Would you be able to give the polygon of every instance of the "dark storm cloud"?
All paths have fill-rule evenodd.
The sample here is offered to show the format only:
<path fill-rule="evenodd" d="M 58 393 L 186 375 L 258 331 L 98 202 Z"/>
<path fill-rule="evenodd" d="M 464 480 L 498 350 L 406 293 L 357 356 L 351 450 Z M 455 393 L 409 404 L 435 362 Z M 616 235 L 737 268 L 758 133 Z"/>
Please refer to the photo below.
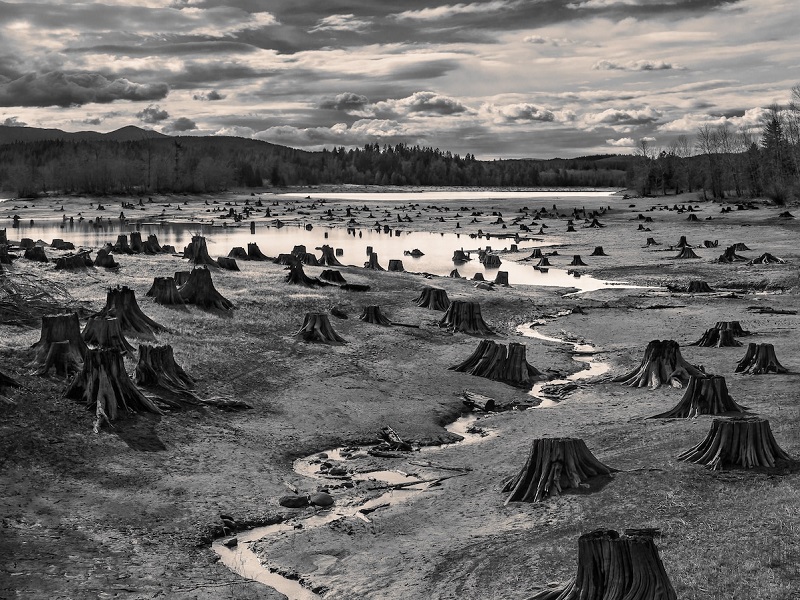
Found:
<path fill-rule="evenodd" d="M 88 72 L 78 72 L 72 73 L 53 71 L 41 74 L 29 73 L 17 79 L 0 84 L 0 106 L 29 106 L 33 107 L 58 106 L 64 107 L 94 103 L 108 103 L 118 100 L 144 101 L 164 99 L 170 90 L 166 83 L 153 83 L 141 84 L 122 78 L 111 80 L 98 73 Z"/>
<path fill-rule="evenodd" d="M 345 111 L 343 112 L 361 110 L 369 104 L 369 100 L 366 96 L 350 92 L 346 92 L 333 96 L 329 96 L 321 99 L 318 104 L 318 108 L 330 110 Z"/>
<path fill-rule="evenodd" d="M 101 44 L 90 46 L 71 47 L 64 51 L 69 54 L 87 53 L 106 54 L 117 56 L 142 57 L 214 55 L 252 53 L 258 49 L 249 44 L 239 42 L 220 40 L 203 40 L 169 43 L 156 43 L 146 42 L 142 44 Z"/>
<path fill-rule="evenodd" d="M 156 105 L 151 105 L 136 114 L 136 117 L 143 122 L 149 124 L 156 124 L 169 118 L 169 113 Z"/>

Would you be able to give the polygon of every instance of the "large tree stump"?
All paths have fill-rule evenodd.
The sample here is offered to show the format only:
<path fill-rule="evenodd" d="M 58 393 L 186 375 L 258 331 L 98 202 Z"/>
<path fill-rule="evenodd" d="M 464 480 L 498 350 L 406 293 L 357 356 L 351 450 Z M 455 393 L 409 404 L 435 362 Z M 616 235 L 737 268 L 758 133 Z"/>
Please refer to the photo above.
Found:
<path fill-rule="evenodd" d="M 445 290 L 443 289 L 430 286 L 425 286 L 420 292 L 419 296 L 413 300 L 417 306 L 434 310 L 441 310 L 446 311 L 450 305 L 450 301 Z"/>
<path fill-rule="evenodd" d="M 373 252 L 369 254 L 369 260 L 364 263 L 364 268 L 372 270 L 385 271 L 385 270 L 378 262 L 378 257 L 377 253 Z"/>
<path fill-rule="evenodd" d="M 164 250 L 158 241 L 156 234 L 149 234 L 147 240 L 144 244 L 147 253 L 152 253 L 154 254 L 163 252 Z"/>
<path fill-rule="evenodd" d="M 557 495 L 565 489 L 579 488 L 583 482 L 601 475 L 609 475 L 613 470 L 596 459 L 581 438 L 543 438 L 533 440 L 526 463 L 516 476 L 503 486 L 502 492 L 509 494 L 504 503 L 517 502 L 540 502 L 552 495 Z"/>
<path fill-rule="evenodd" d="M 401 272 L 405 271 L 402 260 L 396 259 L 390 259 L 388 265 L 388 272 Z"/>
<path fill-rule="evenodd" d="M 114 420 L 123 412 L 133 413 L 142 411 L 162 414 L 161 410 L 134 385 L 125 370 L 122 354 L 117 349 L 96 349 L 88 351 L 82 369 L 74 378 L 64 393 L 65 397 L 83 401 L 86 407 L 95 413 L 94 430 L 96 434 L 104 422 L 109 423 Z"/>
<path fill-rule="evenodd" d="M 681 235 L 679 240 L 677 244 L 674 246 L 677 248 L 682 248 L 687 247 L 691 248 L 692 247 L 689 243 L 688 245 L 687 239 L 685 235 Z"/>
<path fill-rule="evenodd" d="M 26 249 L 24 253 L 24 258 L 36 262 L 48 262 L 48 259 L 42 246 L 35 246 Z"/>
<path fill-rule="evenodd" d="M 106 304 L 103 309 L 94 316 L 115 317 L 119 319 L 120 327 L 124 333 L 148 338 L 152 338 L 155 333 L 162 331 L 164 327 L 145 315 L 141 310 L 136 300 L 134 290 L 125 286 L 108 289 Z"/>
<path fill-rule="evenodd" d="M 765 343 L 761 344 L 749 343 L 744 357 L 740 360 L 735 369 L 736 373 L 764 374 L 769 373 L 785 373 L 789 371 L 781 365 L 776 356 L 773 344 Z"/>
<path fill-rule="evenodd" d="M 517 387 L 530 389 L 535 381 L 540 380 L 544 378 L 541 372 L 527 362 L 526 357 L 526 345 L 511 342 L 507 350 L 505 345 L 489 340 L 482 340 L 475 351 L 463 362 L 448 369 L 501 382 Z"/>
<path fill-rule="evenodd" d="M 79 319 L 77 313 L 70 314 L 43 316 L 42 321 L 40 339 L 30 347 L 35 350 L 34 359 L 27 365 L 38 374 L 44 375 L 53 367 L 63 374 L 69 374 L 82 364 L 88 348 L 81 335 Z M 53 346 L 61 342 L 64 342 L 54 350 Z"/>
<path fill-rule="evenodd" d="M 139 345 L 139 357 L 134 374 L 134 382 L 139 386 L 158 393 L 162 398 L 166 395 L 165 400 L 170 401 L 176 399 L 195 403 L 199 400 L 192 390 L 195 388 L 195 382 L 175 360 L 172 345 L 159 346 Z"/>
<path fill-rule="evenodd" d="M 88 320 L 83 332 L 83 338 L 87 345 L 95 347 L 106 348 L 114 348 L 118 350 L 123 354 L 133 352 L 134 348 L 126 339 L 121 329 L 119 320 L 115 317 L 92 316 Z"/>
<path fill-rule="evenodd" d="M 750 331 L 743 330 L 739 321 L 720 321 L 715 324 L 715 329 L 728 330 L 732 331 L 733 335 L 738 337 L 742 336 L 746 336 L 750 335 Z"/>
<path fill-rule="evenodd" d="M 234 258 L 224 257 L 218 257 L 217 260 L 218 266 L 223 269 L 233 271 L 240 271 L 239 267 Z"/>
<path fill-rule="evenodd" d="M 125 234 L 119 234 L 116 242 L 113 246 L 113 252 L 131 254 L 134 253 L 129 244 L 128 240 L 128 236 Z"/>
<path fill-rule="evenodd" d="M 580 536 L 578 543 L 578 564 L 575 579 L 561 589 L 542 591 L 527 600 L 677 600 L 677 595 L 667 575 L 650 531 L 627 530 L 624 536 L 613 530 L 599 530 Z"/>
<path fill-rule="evenodd" d="M 756 467 L 774 467 L 777 460 L 791 460 L 788 454 L 779 447 L 773 436 L 768 420 L 753 416 L 745 417 L 717 418 L 713 419 L 711 428 L 705 439 L 697 445 L 677 456 L 678 460 L 703 465 L 712 470 L 719 470 L 732 467 L 738 467 L 748 469 Z"/>
<path fill-rule="evenodd" d="M 178 288 L 182 287 L 188 280 L 190 276 L 190 271 L 176 271 L 173 276 L 175 283 Z"/>
<path fill-rule="evenodd" d="M 217 267 L 218 263 L 209 256 L 206 239 L 204 236 L 193 236 L 190 244 L 185 247 L 183 257 L 190 260 L 195 266 L 204 265 Z"/>
<path fill-rule="evenodd" d="M 346 340 L 337 334 L 332 327 L 327 314 L 323 313 L 312 313 L 310 312 L 305 314 L 304 321 L 302 327 L 294 336 L 309 342 L 334 343 L 346 343 Z"/>
<path fill-rule="evenodd" d="M 294 255 L 298 261 L 302 264 L 309 266 L 320 266 L 320 263 L 317 258 L 313 253 L 305 252 Z"/>
<path fill-rule="evenodd" d="M 188 304 L 193 304 L 208 309 L 216 309 L 225 311 L 230 310 L 234 307 L 233 303 L 224 297 L 215 287 L 213 283 L 210 271 L 206 268 L 194 268 L 190 273 L 189 277 L 185 284 L 179 288 L 179 292 L 182 299 Z"/>
<path fill-rule="evenodd" d="M 649 387 L 655 389 L 667 383 L 673 387 L 680 388 L 687 384 L 691 376 L 700 377 L 706 376 L 699 368 L 686 362 L 681 355 L 678 343 L 672 340 L 652 340 L 647 346 L 644 357 L 639 367 L 628 373 L 615 378 L 612 380 L 633 387 Z"/>
<path fill-rule="evenodd" d="M 485 322 L 482 317 L 480 304 L 476 302 L 456 301 L 452 301 L 445 314 L 439 322 L 439 327 L 444 328 L 451 332 L 462 332 L 471 335 L 494 335 L 493 331 Z"/>
<path fill-rule="evenodd" d="M 694 280 L 689 283 L 687 290 L 690 293 L 709 293 L 713 292 L 712 288 L 704 281 Z"/>
<path fill-rule="evenodd" d="M 742 345 L 742 343 L 735 339 L 731 330 L 725 329 L 710 328 L 706 330 L 702 337 L 691 345 L 703 347 L 737 347 Z"/>
<path fill-rule="evenodd" d="M 655 415 L 653 418 L 694 418 L 701 414 L 714 415 L 730 412 L 744 412 L 745 408 L 737 404 L 729 394 L 724 377 L 712 375 L 707 377 L 691 377 L 682 398 L 674 408 L 666 412 Z"/>
<path fill-rule="evenodd" d="M 324 266 L 343 266 L 341 262 L 337 259 L 335 255 L 334 250 L 331 246 L 327 245 L 323 245 L 320 249 L 322 253 L 319 263 Z"/>
<path fill-rule="evenodd" d="M 338 270 L 331 270 L 327 269 L 322 271 L 319 276 L 319 279 L 330 283 L 343 284 L 347 282 Z"/>
<path fill-rule="evenodd" d="M 184 301 L 181 297 L 173 277 L 155 277 L 152 286 L 145 295 L 154 298 L 155 302 L 164 305 L 184 305 Z"/>
<path fill-rule="evenodd" d="M 97 251 L 96 257 L 93 263 L 95 267 L 100 267 L 112 269 L 119 267 L 119 264 L 115 262 L 114 257 L 111 253 L 111 246 L 105 246 Z"/>
<path fill-rule="evenodd" d="M 362 314 L 359 319 L 368 323 L 376 324 L 386 326 L 391 326 L 392 322 L 382 314 L 379 306 L 375 305 L 368 306 L 365 306 Z"/>
<path fill-rule="evenodd" d="M 690 246 L 686 246 L 681 249 L 681 251 L 678 255 L 673 258 L 677 259 L 698 259 L 700 258 L 694 251 Z"/>
<path fill-rule="evenodd" d="M 250 260 L 259 261 L 266 261 L 271 260 L 268 256 L 264 255 L 255 242 L 250 242 L 252 243 L 248 243 L 247 250 L 247 254 Z"/>
<path fill-rule="evenodd" d="M 313 287 L 329 285 L 317 278 L 311 278 L 305 274 L 302 263 L 296 260 L 289 265 L 289 272 L 285 278 L 286 283 L 294 285 L 299 285 L 307 287 Z"/>
<path fill-rule="evenodd" d="M 494 283 L 498 285 L 510 286 L 509 282 L 508 273 L 507 271 L 498 271 L 495 278 Z"/>
<path fill-rule="evenodd" d="M 544 267 L 548 267 L 552 266 L 547 256 L 542 256 L 539 261 L 535 267 L 537 268 Z"/>
<path fill-rule="evenodd" d="M 572 260 L 569 264 L 568 266 L 588 266 L 582 260 L 580 255 L 574 255 Z"/>
<path fill-rule="evenodd" d="M 542 250 L 538 248 L 534 248 L 530 256 L 527 258 L 532 259 L 541 259 L 543 256 Z"/>
<path fill-rule="evenodd" d="M 142 238 L 141 232 L 137 231 L 129 233 L 130 241 L 130 247 L 133 253 L 143 253 L 151 255 L 156 253 L 149 244 L 143 243 Z"/>
<path fill-rule="evenodd" d="M 84 269 L 93 266 L 93 261 L 91 260 L 89 251 L 82 251 L 62 257 L 55 258 L 55 270 L 71 270 Z"/>

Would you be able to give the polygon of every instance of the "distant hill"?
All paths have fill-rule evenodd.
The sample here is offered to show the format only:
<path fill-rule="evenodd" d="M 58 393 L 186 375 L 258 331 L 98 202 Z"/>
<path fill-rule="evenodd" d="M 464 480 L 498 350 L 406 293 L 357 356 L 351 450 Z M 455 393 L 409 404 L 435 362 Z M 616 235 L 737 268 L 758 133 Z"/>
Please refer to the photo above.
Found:
<path fill-rule="evenodd" d="M 0 145 L 22 142 L 32 142 L 61 140 L 66 141 L 134 141 L 152 138 L 164 138 L 169 136 L 151 130 L 147 130 L 134 126 L 127 126 L 108 133 L 102 133 L 91 131 L 67 132 L 57 129 L 46 129 L 30 127 L 0 126 Z"/>

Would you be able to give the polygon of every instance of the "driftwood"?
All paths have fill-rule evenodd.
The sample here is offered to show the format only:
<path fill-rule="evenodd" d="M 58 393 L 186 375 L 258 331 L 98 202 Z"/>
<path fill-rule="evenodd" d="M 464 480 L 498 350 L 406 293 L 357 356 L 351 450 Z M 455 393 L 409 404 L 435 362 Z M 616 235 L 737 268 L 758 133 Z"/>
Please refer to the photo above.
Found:
<path fill-rule="evenodd" d="M 745 408 L 737 404 L 729 394 L 725 379 L 721 376 L 695 377 L 690 378 L 683 397 L 673 409 L 656 415 L 651 418 L 693 418 L 699 415 L 716 415 L 731 412 L 744 412 Z"/>
<path fill-rule="evenodd" d="M 401 438 L 394 429 L 388 426 L 381 427 L 379 438 L 383 444 L 380 445 L 388 445 L 388 449 L 392 451 L 412 451 L 413 449 L 412 445 Z"/>
<path fill-rule="evenodd" d="M 392 322 L 382 314 L 379 306 L 373 305 L 365 306 L 362 314 L 359 319 L 368 323 L 376 324 L 386 326 L 391 326 Z"/>
<path fill-rule="evenodd" d="M 677 600 L 677 595 L 664 568 L 650 530 L 627 530 L 623 536 L 613 530 L 598 530 L 581 536 L 578 541 L 578 564 L 575 579 L 562 588 L 544 591 L 532 596 L 529 600 Z"/>
<path fill-rule="evenodd" d="M 204 265 L 217 267 L 218 263 L 213 259 L 209 255 L 205 236 L 193 236 L 191 242 L 185 247 L 183 257 L 190 260 L 195 266 Z"/>
<path fill-rule="evenodd" d="M 516 476 L 503 486 L 502 492 L 509 494 L 504 503 L 517 502 L 540 502 L 552 495 L 557 495 L 565 489 L 578 489 L 583 482 L 598 476 L 611 474 L 613 470 L 596 459 L 581 438 L 543 438 L 533 440 L 526 463 Z"/>
<path fill-rule="evenodd" d="M 164 328 L 142 312 L 136 300 L 134 290 L 125 286 L 108 289 L 106 304 L 103 309 L 94 316 L 109 317 L 116 317 L 119 321 L 121 330 L 127 334 L 152 338 L 154 333 L 161 332 Z"/>
<path fill-rule="evenodd" d="M 713 292 L 712 288 L 704 281 L 694 280 L 689 283 L 687 291 L 690 293 L 708 293 Z"/>
<path fill-rule="evenodd" d="M 505 345 L 489 340 L 482 340 L 475 351 L 465 361 L 448 368 L 451 370 L 503 382 L 516 387 L 531 388 L 534 382 L 543 378 L 542 373 L 526 361 L 526 345 L 512 342 L 507 349 Z"/>
<path fill-rule="evenodd" d="M 54 366 L 59 374 L 66 375 L 74 371 L 82 365 L 88 348 L 81 335 L 79 320 L 76 312 L 71 314 L 42 316 L 40 339 L 30 347 L 35 351 L 33 360 L 27 365 L 40 375 L 45 375 Z M 53 346 L 58 346 L 54 350 Z"/>
<path fill-rule="evenodd" d="M 234 307 L 233 303 L 224 297 L 215 287 L 213 283 L 210 271 L 206 268 L 194 268 L 190 273 L 188 280 L 179 289 L 180 297 L 188 304 L 193 304 L 207 309 L 211 308 L 225 311 L 230 310 Z"/>
<path fill-rule="evenodd" d="M 483 319 L 481 312 L 480 304 L 476 302 L 456 301 L 452 301 L 445 314 L 437 325 L 453 333 L 458 332 L 462 332 L 471 335 L 494 335 L 493 331 Z"/>
<path fill-rule="evenodd" d="M 248 243 L 247 249 L 247 253 L 249 260 L 260 261 L 267 261 L 271 259 L 262 253 L 258 246 L 256 242 Z"/>
<path fill-rule="evenodd" d="M 441 310 L 446 311 L 450 305 L 450 301 L 445 290 L 444 289 L 429 286 L 425 286 L 420 292 L 419 296 L 413 300 L 417 306 L 434 310 Z"/>
<path fill-rule="evenodd" d="M 219 257 L 216 259 L 219 267 L 226 270 L 235 271 L 240 271 L 239 267 L 234 258 L 224 257 Z"/>
<path fill-rule="evenodd" d="M 199 400 L 193 392 L 195 381 L 175 361 L 172 345 L 155 346 L 139 345 L 139 357 L 134 374 L 134 382 L 139 386 L 167 396 L 177 397 L 178 399 L 195 403 Z"/>
<path fill-rule="evenodd" d="M 735 373 L 763 374 L 770 373 L 788 373 L 787 369 L 781 365 L 776 356 L 773 344 L 765 343 L 759 344 L 753 343 L 749 343 L 744 357 L 740 360 L 735 369 Z"/>
<path fill-rule="evenodd" d="M 156 302 L 163 305 L 184 305 L 184 301 L 181 296 L 176 285 L 174 277 L 155 277 L 152 285 L 145 296 L 153 297 Z"/>
<path fill-rule="evenodd" d="M 388 265 L 388 272 L 401 272 L 405 271 L 402 260 L 396 259 L 390 259 Z"/>
<path fill-rule="evenodd" d="M 119 264 L 115 262 L 114 257 L 111 253 L 111 246 L 105 246 L 97 251 L 96 257 L 93 264 L 96 267 L 110 268 L 111 269 L 119 267 Z"/>
<path fill-rule="evenodd" d="M 386 270 L 378 263 L 378 257 L 377 253 L 373 252 L 369 254 L 369 260 L 364 263 L 364 268 L 373 270 L 382 271 Z"/>
<path fill-rule="evenodd" d="M 84 340 L 88 346 L 104 348 L 114 348 L 118 350 L 123 354 L 133 352 L 134 348 L 126 339 L 121 329 L 119 320 L 115 317 L 92 316 L 88 320 L 82 335 Z"/>
<path fill-rule="evenodd" d="M 82 369 L 74 378 L 64 393 L 65 397 L 82 401 L 87 408 L 95 413 L 94 430 L 96 434 L 104 423 L 113 421 L 123 412 L 149 412 L 161 414 L 161 410 L 137 389 L 125 371 L 122 354 L 117 349 L 94 349 L 88 351 Z"/>
<path fill-rule="evenodd" d="M 495 399 L 466 390 L 462 391 L 462 401 L 464 405 L 471 409 L 475 409 L 487 412 L 491 412 L 496 410 L 497 406 Z"/>
<path fill-rule="evenodd" d="M 706 330 L 702 337 L 691 345 L 703 347 L 737 347 L 743 344 L 733 337 L 733 331 L 728 329 L 723 329 L 711 328 Z"/>
<path fill-rule="evenodd" d="M 294 336 L 308 342 L 335 343 L 346 343 L 346 340 L 336 333 L 331 325 L 327 314 L 323 313 L 313 313 L 309 312 L 305 314 L 304 321 L 302 327 Z"/>
<path fill-rule="evenodd" d="M 644 357 L 639 367 L 628 373 L 615 378 L 612 380 L 633 387 L 648 387 L 655 389 L 666 383 L 673 387 L 680 388 L 688 382 L 691 376 L 701 377 L 705 375 L 699 368 L 686 362 L 681 355 L 678 343 L 672 340 L 652 340 L 647 346 Z"/>
<path fill-rule="evenodd" d="M 718 470 L 734 467 L 748 469 L 756 467 L 774 467 L 777 460 L 791 460 L 788 454 L 779 447 L 772 433 L 768 420 L 751 416 L 747 417 L 717 418 L 713 419 L 711 428 L 705 439 L 697 445 L 677 456 L 678 460 L 703 465 L 712 470 Z"/>

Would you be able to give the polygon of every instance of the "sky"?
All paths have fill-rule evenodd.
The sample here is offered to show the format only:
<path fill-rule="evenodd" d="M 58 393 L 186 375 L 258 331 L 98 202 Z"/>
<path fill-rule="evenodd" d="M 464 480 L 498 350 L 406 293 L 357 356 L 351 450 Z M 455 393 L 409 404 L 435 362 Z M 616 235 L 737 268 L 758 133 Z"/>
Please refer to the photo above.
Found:
<path fill-rule="evenodd" d="M 786 103 L 800 79 L 800 4 L 797 0 L 482 0 L 472 2 L 348 0 L 114 0 L 75 2 L 68 0 L 0 0 L 0 124 L 107 132 L 130 124 L 172 135 L 234 135 L 308 150 L 369 144 L 420 144 L 482 159 L 571 157 L 601 153 L 632 153 L 644 139 L 651 148 L 665 148 L 681 134 L 693 140 L 700 126 L 729 124 L 734 130 L 757 131 L 767 106 Z"/>

